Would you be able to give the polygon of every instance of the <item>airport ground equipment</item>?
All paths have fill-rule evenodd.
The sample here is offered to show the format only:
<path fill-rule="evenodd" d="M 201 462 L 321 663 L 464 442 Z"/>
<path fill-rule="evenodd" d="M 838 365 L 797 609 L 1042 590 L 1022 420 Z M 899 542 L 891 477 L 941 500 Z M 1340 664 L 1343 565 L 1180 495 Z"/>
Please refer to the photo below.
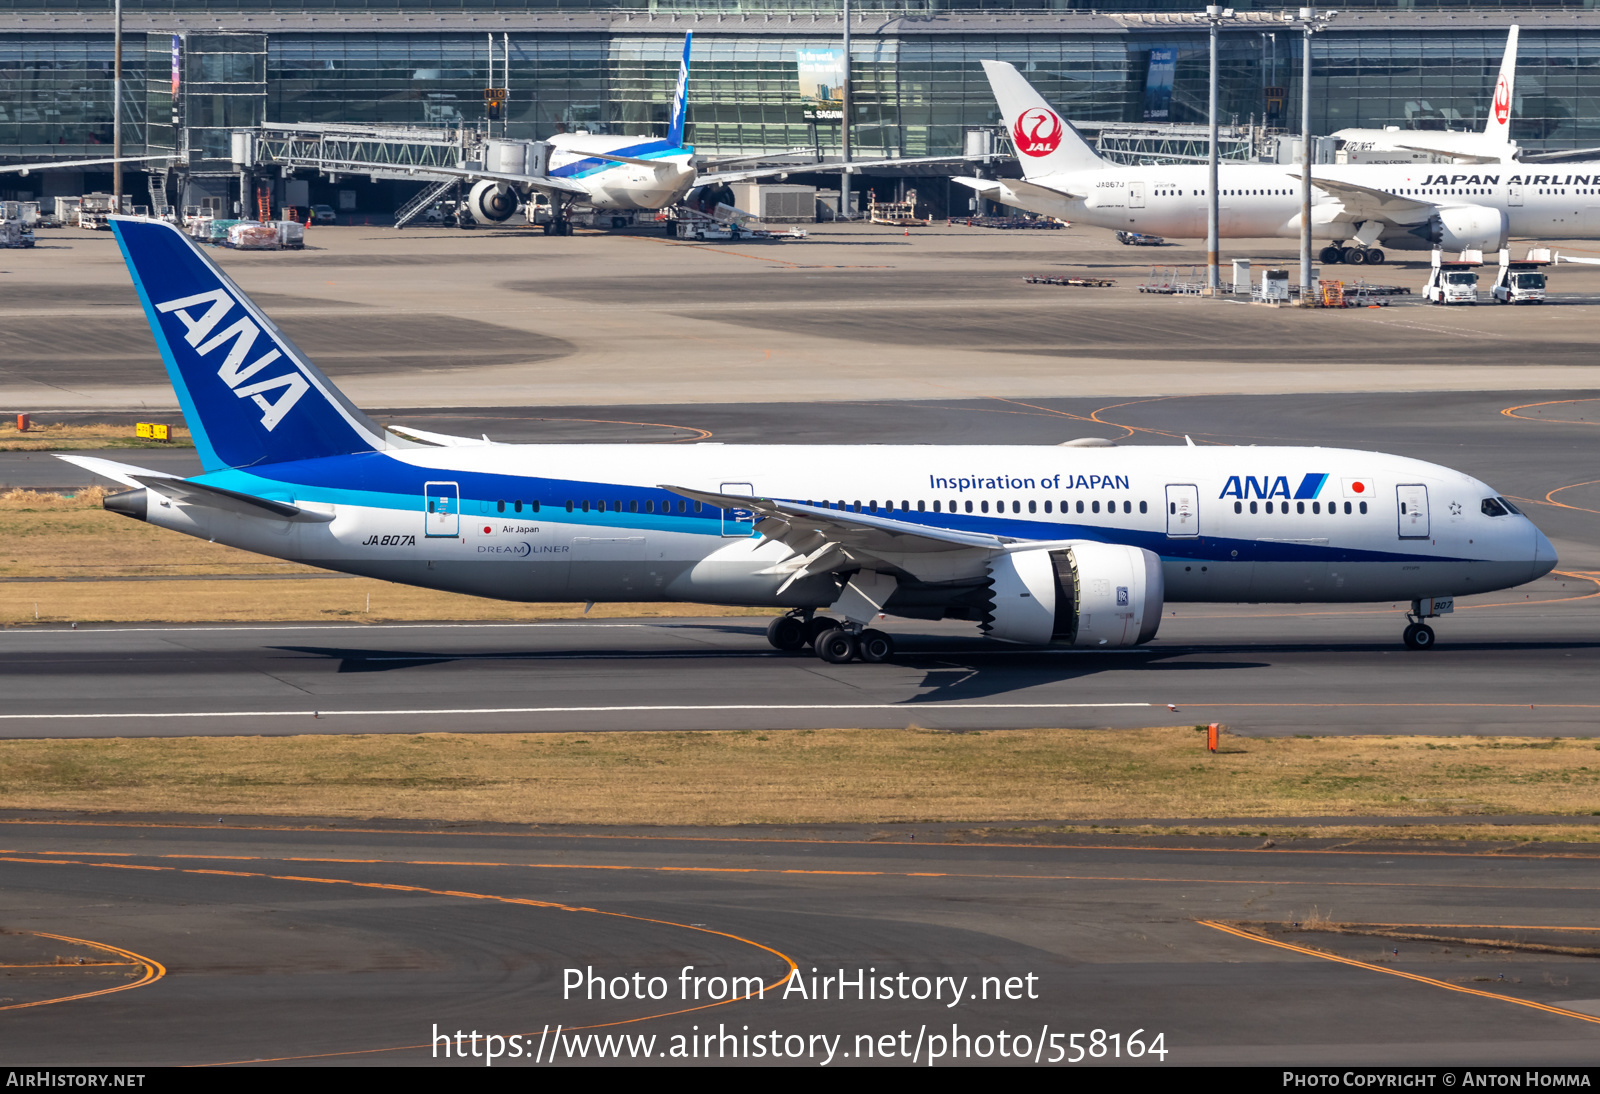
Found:
<path fill-rule="evenodd" d="M 1544 303 L 1547 297 L 1547 277 L 1544 270 L 1553 263 L 1551 250 L 1544 248 L 1530 248 L 1522 261 L 1511 261 L 1508 247 L 1499 250 L 1499 264 L 1497 278 L 1491 292 L 1492 299 L 1501 304 Z"/>
<path fill-rule="evenodd" d="M 1459 260 L 1445 261 L 1439 248 L 1432 251 L 1432 264 L 1429 277 L 1424 290 L 1425 299 L 1430 303 L 1438 305 L 1475 305 L 1478 301 L 1478 287 L 1479 276 L 1476 271 L 1482 264 L 1481 252 L 1473 250 L 1462 251 Z"/>
<path fill-rule="evenodd" d="M 1040 284 L 1077 287 L 1110 287 L 1115 286 L 1117 280 L 1106 278 L 1076 277 L 1042 276 L 1029 276 L 1024 279 L 1027 284 Z"/>
<path fill-rule="evenodd" d="M 32 230 L 20 220 L 7 217 L 0 219 L 0 248 L 31 248 L 36 244 Z"/>
<path fill-rule="evenodd" d="M 1204 273 L 1200 266 L 1153 266 L 1148 278 L 1137 287 L 1139 292 L 1163 295 L 1199 294 L 1204 287 Z"/>
<path fill-rule="evenodd" d="M 869 202 L 868 211 L 870 223 L 904 227 L 917 226 L 927 226 L 930 222 L 925 218 L 920 218 L 916 215 L 917 195 L 915 189 L 907 190 L 905 201 L 879 202 L 874 196 Z"/>
<path fill-rule="evenodd" d="M 1264 269 L 1262 274 L 1259 286 L 1252 294 L 1252 301 L 1267 304 L 1287 304 L 1291 297 L 1291 288 L 1288 271 L 1284 269 Z"/>
<path fill-rule="evenodd" d="M 1026 230 L 1030 229 L 1049 230 L 1059 229 L 1070 226 L 1056 218 L 1028 216 L 984 216 L 964 218 L 966 226 L 998 229 L 1003 230 Z"/>
<path fill-rule="evenodd" d="M 23 226 L 30 229 L 40 221 L 40 203 L 33 201 L 2 201 L 0 205 L 0 218 L 19 221 Z"/>
<path fill-rule="evenodd" d="M 1131 246 L 1160 246 L 1165 245 L 1166 241 L 1164 237 L 1129 231 L 1116 231 L 1116 237 L 1119 243 Z"/>

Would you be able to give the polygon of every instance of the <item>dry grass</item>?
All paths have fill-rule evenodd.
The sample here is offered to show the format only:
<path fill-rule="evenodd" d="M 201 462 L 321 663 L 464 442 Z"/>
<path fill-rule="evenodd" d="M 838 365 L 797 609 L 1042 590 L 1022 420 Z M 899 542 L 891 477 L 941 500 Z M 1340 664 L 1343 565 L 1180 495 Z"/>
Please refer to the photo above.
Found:
<path fill-rule="evenodd" d="M 55 451 L 99 449 L 166 448 L 193 448 L 193 441 L 187 428 L 168 421 L 171 440 L 165 443 L 136 437 L 134 425 L 100 423 L 79 425 L 31 423 L 27 433 L 19 432 L 14 418 L 0 420 L 0 451 Z M 157 415 L 158 424 L 165 415 Z"/>
<path fill-rule="evenodd" d="M 202 540 L 114 514 L 100 507 L 107 490 L 95 486 L 70 495 L 11 489 L 0 497 L 0 577 L 92 578 L 96 581 L 0 582 L 0 625 L 40 622 L 163 622 L 340 620 L 366 622 L 430 620 L 494 621 L 574 618 L 583 615 L 583 604 L 523 604 L 490 600 L 360 578 L 250 581 L 193 579 L 214 576 L 319 574 L 323 571 Z M 773 611 L 687 604 L 597 604 L 590 617 L 771 616 Z"/>
<path fill-rule="evenodd" d="M 1529 812 L 1576 815 L 1593 809 L 1600 776 L 1600 752 L 1592 742 L 1511 738 L 1359 738 L 1236 740 L 1229 754 L 1205 755 L 1200 734 L 1185 727 L 1129 731 L 1031 730 L 952 734 L 918 729 L 490 735 L 455 734 L 25 741 L 0 742 L 0 791 L 9 808 L 237 813 L 545 823 L 662 824 L 961 822 L 1163 815 L 1182 816 L 1440 814 L 1439 798 L 1457 799 L 1456 813 Z M 1526 837 L 1523 829 L 1497 828 L 1498 839 Z"/>

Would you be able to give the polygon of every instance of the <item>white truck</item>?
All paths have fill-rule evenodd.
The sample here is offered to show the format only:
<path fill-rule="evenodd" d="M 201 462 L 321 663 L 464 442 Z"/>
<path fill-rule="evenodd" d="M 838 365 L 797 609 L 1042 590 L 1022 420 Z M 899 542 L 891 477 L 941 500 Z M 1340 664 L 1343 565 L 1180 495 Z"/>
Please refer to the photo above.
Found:
<path fill-rule="evenodd" d="M 1429 303 L 1442 305 L 1477 304 L 1479 274 L 1475 271 L 1483 264 L 1481 251 L 1468 250 L 1462 252 L 1458 261 L 1444 261 L 1440 250 L 1436 249 L 1432 253 L 1432 267 L 1424 292 L 1424 297 Z"/>
<path fill-rule="evenodd" d="M 1512 261 L 1509 257 L 1509 249 L 1502 248 L 1499 253 L 1499 272 L 1491 294 L 1496 302 L 1503 304 L 1544 303 L 1547 298 L 1547 281 L 1544 269 L 1552 264 L 1551 251 L 1545 248 L 1530 248 L 1524 260 Z"/>

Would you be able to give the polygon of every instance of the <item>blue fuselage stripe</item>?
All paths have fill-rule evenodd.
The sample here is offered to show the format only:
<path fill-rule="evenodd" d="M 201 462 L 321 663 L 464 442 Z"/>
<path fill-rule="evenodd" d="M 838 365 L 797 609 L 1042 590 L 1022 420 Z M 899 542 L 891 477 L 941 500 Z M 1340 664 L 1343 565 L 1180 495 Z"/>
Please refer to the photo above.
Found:
<path fill-rule="evenodd" d="M 615 502 L 669 504 L 675 509 L 682 496 L 658 488 L 564 478 L 535 477 L 417 467 L 380 453 L 359 453 L 246 470 L 232 469 L 197 476 L 198 481 L 270 499 L 385 509 L 401 514 L 422 514 L 425 483 L 446 481 L 458 483 L 462 519 L 543 520 L 617 530 L 625 529 L 723 536 L 723 511 L 707 506 L 701 512 L 657 513 L 616 512 Z M 1043 541 L 1078 539 L 1142 547 L 1166 559 L 1226 562 L 1459 562 L 1467 559 L 1439 555 L 1212 536 L 1170 538 L 1163 532 L 1066 522 L 1023 515 L 909 512 L 870 514 L 921 527 Z M 516 499 L 542 504 L 539 513 L 508 511 Z M 582 511 L 583 501 L 606 503 L 607 511 Z M 507 513 L 494 509 L 500 500 L 507 501 Z M 779 499 L 802 503 L 812 499 Z"/>

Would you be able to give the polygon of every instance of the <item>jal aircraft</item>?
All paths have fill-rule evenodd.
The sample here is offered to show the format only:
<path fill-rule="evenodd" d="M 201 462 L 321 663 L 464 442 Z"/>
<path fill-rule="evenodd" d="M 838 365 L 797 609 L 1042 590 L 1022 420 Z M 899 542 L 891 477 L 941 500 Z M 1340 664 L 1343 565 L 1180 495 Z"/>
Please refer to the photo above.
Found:
<path fill-rule="evenodd" d="M 178 532 L 321 568 L 508 601 L 680 601 L 775 608 L 767 638 L 783 651 L 809 646 L 827 662 L 882 661 L 893 655 L 894 639 L 871 625 L 882 617 L 968 620 L 983 634 L 1009 643 L 1101 649 L 1130 647 L 1155 638 L 1166 602 L 1411 602 L 1406 645 L 1428 649 L 1435 636 L 1423 619 L 1450 611 L 1453 597 L 1515 586 L 1547 574 L 1557 563 L 1550 542 L 1496 490 L 1468 475 L 1420 460 L 1363 451 L 1296 447 L 751 446 L 505 445 L 413 430 L 385 431 L 354 406 L 180 230 L 160 221 L 113 216 L 113 226 L 205 471 L 188 479 L 95 457 L 60 457 L 131 488 L 105 498 L 106 509 Z"/>
<path fill-rule="evenodd" d="M 1319 254 L 1322 263 L 1382 263 L 1385 250 L 1500 250 L 1511 238 L 1600 239 L 1600 161 L 1540 169 L 1518 164 L 1472 165 L 1320 165 L 1313 168 L 1312 237 L 1334 241 Z M 982 62 L 1015 146 L 1023 180 L 955 178 L 991 200 L 1050 216 L 1147 234 L 1193 237 L 1206 235 L 1206 165 L 1118 166 L 1101 159 L 1082 137 L 1009 63 Z M 1300 170 L 1298 165 L 1219 164 L 1219 235 L 1229 238 L 1300 237 Z"/>
<path fill-rule="evenodd" d="M 1512 24 L 1484 128 L 1480 133 L 1455 132 L 1444 130 L 1416 130 L 1391 127 L 1376 129 L 1346 128 L 1330 135 L 1340 141 L 1342 150 L 1360 154 L 1362 163 L 1428 163 L 1443 155 L 1457 162 L 1510 163 L 1520 158 L 1517 144 L 1508 137 L 1513 105 L 1519 26 Z"/>

